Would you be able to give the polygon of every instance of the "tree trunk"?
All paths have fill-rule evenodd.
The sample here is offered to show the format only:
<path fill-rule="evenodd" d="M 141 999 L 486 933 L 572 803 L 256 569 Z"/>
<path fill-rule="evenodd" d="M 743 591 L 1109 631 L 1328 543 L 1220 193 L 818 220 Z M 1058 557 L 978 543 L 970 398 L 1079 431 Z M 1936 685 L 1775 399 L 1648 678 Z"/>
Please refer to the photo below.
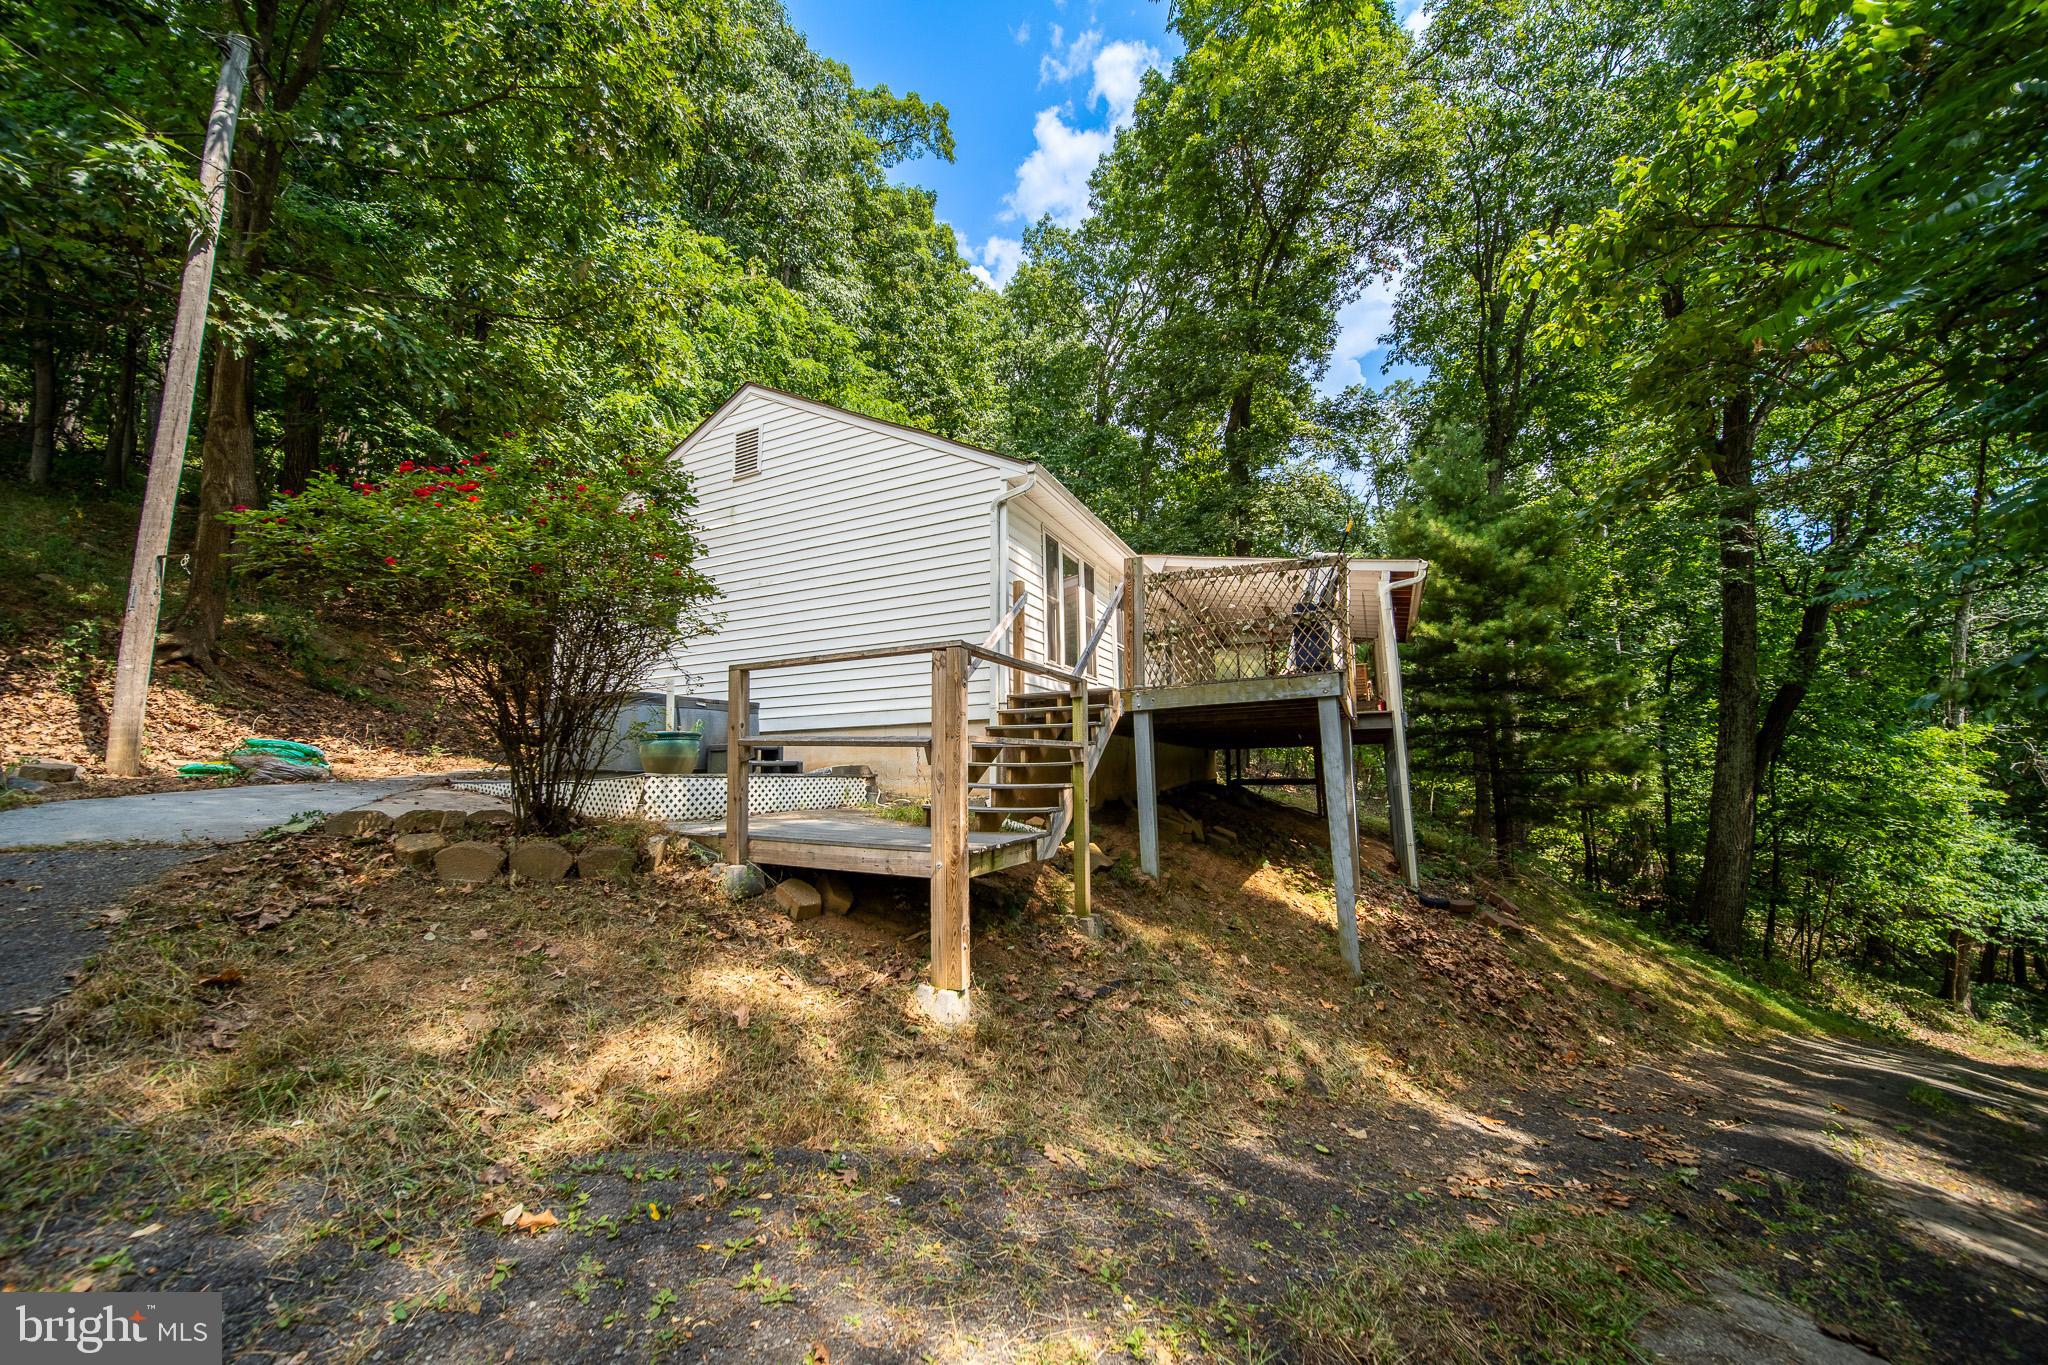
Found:
<path fill-rule="evenodd" d="M 1247 511 L 1251 496 L 1252 474 L 1248 444 L 1252 419 L 1252 395 L 1249 387 L 1239 389 L 1231 398 L 1223 436 L 1228 483 L 1228 522 L 1231 538 L 1229 553 L 1240 556 L 1251 555 L 1252 547 Z"/>
<path fill-rule="evenodd" d="M 1949 686 L 1944 719 L 1949 728 L 1959 728 L 1967 723 L 1968 711 L 1961 692 L 1969 667 L 1974 599 L 1974 575 L 1966 573 L 1962 578 L 1955 605 L 1951 630 L 1951 654 Z M 1972 564 L 1976 562 L 1981 519 L 1987 492 L 1988 435 L 1980 434 L 1976 452 L 1969 527 L 1969 557 Z"/>
<path fill-rule="evenodd" d="M 1678 875 L 1678 856 L 1675 833 L 1673 787 L 1671 777 L 1671 753 L 1669 717 L 1674 681 L 1675 661 L 1678 650 L 1675 645 L 1665 653 L 1658 719 L 1658 745 L 1661 798 L 1662 852 L 1664 867 L 1664 894 L 1668 901 L 1675 901 Z"/>
<path fill-rule="evenodd" d="M 250 404 L 253 358 L 248 352 L 236 353 L 224 339 L 214 352 L 203 446 L 199 520 L 192 556 L 191 587 L 175 624 L 175 644 L 166 659 L 188 661 L 210 673 L 218 672 L 215 654 L 225 617 L 228 593 L 228 554 L 233 532 L 220 518 L 234 506 L 254 498 L 253 424 Z"/>
<path fill-rule="evenodd" d="M 1474 800 L 1470 828 L 1472 836 L 1486 854 L 1492 853 L 1493 769 L 1492 761 L 1491 722 L 1486 720 L 1482 725 L 1480 741 L 1473 754 Z"/>
<path fill-rule="evenodd" d="M 1694 901 L 1694 917 L 1705 925 L 1710 946 L 1723 956 L 1735 956 L 1741 946 L 1753 852 L 1760 686 L 1757 595 L 1755 579 L 1757 496 L 1753 483 L 1753 433 L 1749 394 L 1741 390 L 1724 402 L 1712 463 L 1722 493 L 1718 529 L 1722 628 L 1717 690 L 1716 745 L 1703 865 Z"/>
<path fill-rule="evenodd" d="M 1782 843 L 1783 829 L 1774 810 L 1774 823 L 1771 836 L 1771 855 L 1763 948 L 1763 960 L 1769 963 L 1773 954 L 1779 908 L 1782 894 Z"/>
<path fill-rule="evenodd" d="M 318 392 L 310 376 L 293 377 L 288 383 L 288 406 L 284 415 L 282 439 L 282 460 L 277 485 L 280 491 L 296 494 L 303 491 L 318 463 L 321 431 Z"/>
<path fill-rule="evenodd" d="M 112 489 L 123 489 L 133 457 L 139 406 L 138 378 L 139 370 L 140 329 L 133 321 L 125 327 L 121 363 L 115 391 L 111 424 L 103 459 L 103 478 Z"/>
<path fill-rule="evenodd" d="M 52 330 L 51 304 L 46 290 L 38 288 L 32 307 L 30 334 L 32 365 L 31 447 L 28 468 L 29 483 L 39 485 L 47 484 L 52 478 L 57 401 L 57 379 Z"/>
<path fill-rule="evenodd" d="M 1969 968 L 1971 943 L 1967 935 L 1960 930 L 1951 930 L 1948 948 L 1943 965 L 1943 998 L 1966 1011 L 1970 1008 L 1971 977 Z"/>
<path fill-rule="evenodd" d="M 1997 983 L 2001 949 L 1999 944 L 1994 941 L 1988 941 L 1982 947 L 1977 966 L 1975 979 L 1978 984 L 1990 985 Z"/>
<path fill-rule="evenodd" d="M 2023 988 L 2028 986 L 2027 950 L 2024 944 L 2014 944 L 2010 954 L 2012 984 Z"/>

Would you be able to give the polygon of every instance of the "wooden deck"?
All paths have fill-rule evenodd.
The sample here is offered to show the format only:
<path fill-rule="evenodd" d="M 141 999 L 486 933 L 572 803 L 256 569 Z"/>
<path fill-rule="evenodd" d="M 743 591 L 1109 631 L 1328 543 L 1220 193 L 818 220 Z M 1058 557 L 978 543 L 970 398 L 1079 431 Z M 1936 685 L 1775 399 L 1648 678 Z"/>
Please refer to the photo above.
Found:
<path fill-rule="evenodd" d="M 749 820 L 750 856 L 754 861 L 772 865 L 929 878 L 933 869 L 931 829 L 848 808 L 753 815 Z M 1031 862 L 1037 857 L 1034 846 L 1043 833 L 993 833 L 969 831 L 966 836 L 970 876 Z M 720 819 L 677 826 L 682 834 L 714 846 L 725 836 L 725 823 Z"/>

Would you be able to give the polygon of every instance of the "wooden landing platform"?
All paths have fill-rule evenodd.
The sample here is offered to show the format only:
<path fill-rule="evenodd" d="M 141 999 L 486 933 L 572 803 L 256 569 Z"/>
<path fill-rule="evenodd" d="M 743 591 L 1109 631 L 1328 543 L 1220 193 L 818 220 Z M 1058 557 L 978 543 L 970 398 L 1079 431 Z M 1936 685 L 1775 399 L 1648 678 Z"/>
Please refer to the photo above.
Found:
<path fill-rule="evenodd" d="M 748 822 L 749 855 L 753 862 L 772 865 L 926 878 L 932 873 L 931 829 L 854 810 L 833 809 L 750 815 Z M 1036 861 L 1038 834 L 971 832 L 967 833 L 971 876 Z M 715 848 L 722 847 L 726 827 L 722 820 L 676 824 L 680 833 Z"/>

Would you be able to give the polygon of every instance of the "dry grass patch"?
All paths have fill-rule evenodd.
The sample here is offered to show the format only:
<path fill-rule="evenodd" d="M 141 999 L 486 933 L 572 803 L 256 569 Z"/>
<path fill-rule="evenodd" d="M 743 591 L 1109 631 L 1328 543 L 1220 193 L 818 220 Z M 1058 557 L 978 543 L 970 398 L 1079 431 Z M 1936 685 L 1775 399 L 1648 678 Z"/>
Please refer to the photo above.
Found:
<path fill-rule="evenodd" d="M 1498 1227 L 1462 1230 L 1414 1246 L 1397 1257 L 1339 1263 L 1326 1277 L 1295 1289 L 1280 1311 L 1305 1360 L 1321 1365 L 1362 1365 L 1421 1360 L 1473 1365 L 1504 1360 L 1596 1362 L 1640 1360 L 1635 1335 L 1643 1316 L 1658 1304 L 1696 1295 L 1684 1272 L 1703 1253 L 1665 1220 L 1629 1213 L 1559 1214 L 1546 1211 L 1517 1214 Z"/>
<path fill-rule="evenodd" d="M 0 1158 L 25 1175 L 0 1197 L 0 1231 L 18 1248 L 43 1221 L 119 1195 L 238 1214 L 309 1192 L 347 1230 L 386 1228 L 509 1204 L 565 1163 L 597 1152 L 660 1148 L 863 1147 L 930 1153 L 993 1136 L 1078 1152 L 1092 1163 L 1152 1163 L 1265 1129 L 1287 1108 L 1325 1104 L 1381 1106 L 1558 1068 L 1618 1065 L 1636 1048 L 1719 1027 L 1742 1003 L 1692 967 L 1647 967 L 1565 913 L 1532 913 L 1538 932 L 1518 939 L 1421 909 L 1389 883 L 1372 883 L 1362 911 L 1368 982 L 1356 989 L 1343 974 L 1314 822 L 1272 807 L 1232 811 L 1237 846 L 1173 848 L 1161 886 L 1129 876 L 1130 830 L 1100 831 L 1119 866 L 1098 880 L 1098 905 L 1114 932 L 1091 942 L 1061 915 L 1070 887 L 1047 865 L 975 883 L 976 1026 L 956 1035 L 925 1028 L 908 1006 L 928 953 L 922 884 L 873 880 L 853 916 L 791 923 L 768 898 L 730 906 L 695 866 L 617 886 L 447 888 L 396 866 L 382 845 L 312 837 L 241 848 L 181 870 L 136 902 L 100 959 L 17 1059 L 37 1077 L 0 1140 Z M 252 908 L 284 917 L 258 932 Z"/>

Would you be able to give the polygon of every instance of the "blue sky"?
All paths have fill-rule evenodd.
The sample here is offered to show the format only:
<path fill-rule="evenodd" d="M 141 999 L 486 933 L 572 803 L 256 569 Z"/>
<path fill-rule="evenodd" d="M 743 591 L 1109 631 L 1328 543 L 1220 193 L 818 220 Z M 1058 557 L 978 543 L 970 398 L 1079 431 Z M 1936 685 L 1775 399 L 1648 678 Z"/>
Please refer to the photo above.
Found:
<path fill-rule="evenodd" d="M 784 0 L 794 23 L 815 50 L 849 65 L 857 81 L 915 93 L 947 106 L 957 149 L 953 164 L 927 158 L 897 168 L 897 176 L 936 191 L 938 216 L 952 225 L 967 257 L 993 284 L 1005 282 L 1017 264 L 1023 230 L 1044 213 L 1071 224 L 1087 216 L 1087 176 L 1128 113 L 1144 68 L 1169 64 L 1179 45 L 1166 27 L 1167 7 L 1155 0 L 1021 0 L 991 6 L 933 0 Z M 1393 290 L 1384 282 L 1347 309 L 1325 389 L 1333 391 L 1359 379 L 1383 383 L 1378 337 L 1386 328 Z M 1421 0 L 1396 0 L 1411 26 L 1419 22 Z"/>

